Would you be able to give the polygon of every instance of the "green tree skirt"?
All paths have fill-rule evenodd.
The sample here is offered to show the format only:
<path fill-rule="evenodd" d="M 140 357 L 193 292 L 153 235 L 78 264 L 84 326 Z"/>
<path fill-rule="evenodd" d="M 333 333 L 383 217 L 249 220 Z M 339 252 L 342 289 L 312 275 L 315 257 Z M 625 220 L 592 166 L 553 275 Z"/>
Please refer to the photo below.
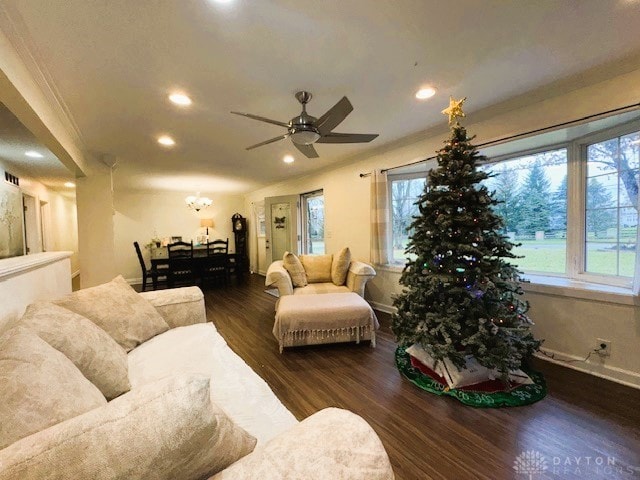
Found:
<path fill-rule="evenodd" d="M 397 368 L 407 379 L 420 388 L 434 394 L 452 396 L 466 405 L 483 408 L 490 408 L 522 406 L 534 403 L 544 398 L 547 392 L 545 381 L 541 373 L 530 370 L 526 372 L 534 382 L 534 384 L 521 386 L 509 391 L 489 393 L 458 390 L 454 389 L 448 390 L 441 384 L 412 366 L 409 354 L 405 352 L 405 347 L 399 346 L 396 350 L 395 356 Z"/>

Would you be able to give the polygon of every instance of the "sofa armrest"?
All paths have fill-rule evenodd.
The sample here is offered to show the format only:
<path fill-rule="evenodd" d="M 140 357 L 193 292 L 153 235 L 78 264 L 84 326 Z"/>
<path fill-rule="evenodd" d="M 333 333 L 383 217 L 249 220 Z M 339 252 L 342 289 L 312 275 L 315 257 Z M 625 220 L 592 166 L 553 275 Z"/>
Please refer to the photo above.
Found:
<path fill-rule="evenodd" d="M 275 287 L 278 289 L 280 297 L 293 294 L 293 286 L 291 278 L 286 269 L 284 268 L 282 259 L 272 263 L 268 268 L 265 280 L 265 287 Z"/>
<path fill-rule="evenodd" d="M 327 408 L 309 417 L 290 429 L 284 432 L 209 479 L 210 480 L 229 480 L 233 479 L 254 480 L 302 479 L 311 480 L 338 479 L 361 480 L 393 480 L 394 476 L 387 454 L 379 438 L 367 422 L 357 415 L 349 411 L 335 408 Z"/>
<path fill-rule="evenodd" d="M 185 287 L 179 288 L 152 291 L 140 293 L 140 295 L 152 304 L 171 328 L 190 325 L 200 323 L 206 323 L 206 316 L 203 292 L 197 287 Z"/>
<path fill-rule="evenodd" d="M 347 274 L 346 285 L 349 289 L 364 298 L 365 286 L 368 281 L 376 276 L 376 271 L 371 265 L 358 261 L 352 261 L 350 264 L 349 269 Z"/>

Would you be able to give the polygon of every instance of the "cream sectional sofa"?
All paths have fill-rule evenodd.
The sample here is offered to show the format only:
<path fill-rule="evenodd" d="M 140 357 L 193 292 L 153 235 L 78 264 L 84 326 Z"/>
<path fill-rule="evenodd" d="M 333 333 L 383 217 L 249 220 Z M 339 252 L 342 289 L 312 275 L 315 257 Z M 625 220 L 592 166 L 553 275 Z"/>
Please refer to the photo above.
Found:
<path fill-rule="evenodd" d="M 362 418 L 346 410 L 327 408 L 299 422 L 267 385 L 228 345 L 212 323 L 207 323 L 202 292 L 196 286 L 138 294 L 152 305 L 167 325 L 162 332 L 129 349 L 126 360 L 130 390 L 107 402 L 103 397 L 84 412 L 18 439 L 0 450 L 0 480 L 47 479 L 195 479 L 393 479 L 393 473 L 385 450 L 376 434 Z M 19 326 L 13 339 L 6 340 L 9 331 L 0 337 L 0 376 L 15 367 L 11 355 L 2 356 L 2 348 L 18 337 L 32 335 Z M 102 395 L 92 384 L 92 396 Z M 6 408 L 0 405 L 0 415 L 7 415 Z M 58 378 L 47 378 L 52 386 Z M 103 325 L 111 335 L 110 325 Z M 0 442 L 4 433 L 0 425 Z M 11 393 L 0 391 L 0 397 Z"/>

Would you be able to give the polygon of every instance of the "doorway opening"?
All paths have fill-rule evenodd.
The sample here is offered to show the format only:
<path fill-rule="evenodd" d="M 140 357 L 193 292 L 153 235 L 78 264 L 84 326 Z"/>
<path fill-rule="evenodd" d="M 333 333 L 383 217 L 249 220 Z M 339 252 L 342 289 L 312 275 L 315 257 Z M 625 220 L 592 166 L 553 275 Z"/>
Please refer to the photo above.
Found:
<path fill-rule="evenodd" d="M 37 210 L 35 197 L 23 193 L 23 204 L 24 234 L 24 241 L 25 249 L 24 254 L 32 254 L 42 251 L 39 231 Z"/>
<path fill-rule="evenodd" d="M 323 190 L 312 191 L 301 195 L 302 237 L 303 254 L 325 254 L 324 221 L 324 197 Z"/>

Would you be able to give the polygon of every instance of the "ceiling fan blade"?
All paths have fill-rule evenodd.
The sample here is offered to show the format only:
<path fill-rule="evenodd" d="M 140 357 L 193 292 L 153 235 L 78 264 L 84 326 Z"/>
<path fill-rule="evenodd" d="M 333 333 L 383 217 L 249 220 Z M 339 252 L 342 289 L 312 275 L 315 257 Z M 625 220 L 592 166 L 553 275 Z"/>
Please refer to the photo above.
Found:
<path fill-rule="evenodd" d="M 342 133 L 338 133 L 332 132 L 325 135 L 318 139 L 315 143 L 366 143 L 371 141 L 378 137 L 378 134 L 362 134 Z"/>
<path fill-rule="evenodd" d="M 288 133 L 283 135 L 282 135 L 259 143 L 246 148 L 246 150 L 249 150 L 278 141 L 286 138 L 290 135 Z"/>
<path fill-rule="evenodd" d="M 297 143 L 292 142 L 295 147 L 308 158 L 319 158 L 319 156 L 313 145 L 295 144 Z"/>
<path fill-rule="evenodd" d="M 353 111 L 353 107 L 347 97 L 345 96 L 315 122 L 315 126 L 323 136 L 330 132 L 337 126 Z"/>
<path fill-rule="evenodd" d="M 255 120 L 264 122 L 280 126 L 287 128 L 289 128 L 289 124 L 275 120 L 270 119 L 260 116 L 247 113 L 237 112 L 233 111 L 230 113 L 253 119 Z"/>

